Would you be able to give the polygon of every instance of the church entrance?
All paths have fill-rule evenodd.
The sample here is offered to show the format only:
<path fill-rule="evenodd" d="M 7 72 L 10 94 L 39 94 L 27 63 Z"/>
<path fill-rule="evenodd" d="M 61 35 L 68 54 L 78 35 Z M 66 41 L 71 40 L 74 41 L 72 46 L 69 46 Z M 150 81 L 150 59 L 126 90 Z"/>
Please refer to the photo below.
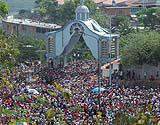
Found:
<path fill-rule="evenodd" d="M 64 54 L 66 59 L 66 63 L 74 62 L 80 60 L 91 60 L 95 59 L 91 52 L 89 48 L 86 44 L 82 36 L 82 34 L 79 39 L 75 44 L 73 47 L 74 48 L 70 48 L 71 50 L 70 52 L 65 54 L 64 52 Z M 69 44 L 71 44 L 70 42 Z"/>

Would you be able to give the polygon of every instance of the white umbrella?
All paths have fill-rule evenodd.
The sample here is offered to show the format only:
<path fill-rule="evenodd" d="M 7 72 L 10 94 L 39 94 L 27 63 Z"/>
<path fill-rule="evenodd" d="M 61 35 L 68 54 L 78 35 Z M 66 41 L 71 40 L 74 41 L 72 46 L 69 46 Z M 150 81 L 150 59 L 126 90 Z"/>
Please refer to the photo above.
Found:
<path fill-rule="evenodd" d="M 28 93 L 33 94 L 39 94 L 39 92 L 37 90 L 33 89 L 28 89 L 28 91 L 27 89 Z"/>

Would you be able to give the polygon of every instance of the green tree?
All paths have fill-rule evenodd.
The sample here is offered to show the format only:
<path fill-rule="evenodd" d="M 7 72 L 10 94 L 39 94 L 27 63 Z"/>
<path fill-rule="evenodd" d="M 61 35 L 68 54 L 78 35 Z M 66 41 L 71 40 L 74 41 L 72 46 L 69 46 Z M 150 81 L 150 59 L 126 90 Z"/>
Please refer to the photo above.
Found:
<path fill-rule="evenodd" d="M 88 59 L 86 60 L 90 59 L 93 59 L 92 53 L 91 52 L 87 46 L 83 38 L 84 37 L 80 37 L 80 39 L 77 43 L 73 49 L 70 54 L 72 57 L 72 58 L 77 59 L 83 60 Z M 76 54 L 75 56 L 73 55 Z"/>
<path fill-rule="evenodd" d="M 4 2 L 1 2 L 0 0 L 0 17 L 3 17 L 7 15 L 9 11 L 9 7 L 10 8 L 8 4 Z"/>
<path fill-rule="evenodd" d="M 126 35 L 132 32 L 133 30 L 131 26 L 131 23 L 129 17 L 125 16 L 118 16 L 114 18 L 114 22 L 116 23 L 114 23 L 116 28 L 118 29 L 121 35 Z"/>
<path fill-rule="evenodd" d="M 16 37 L 17 36 L 12 35 L 8 36 L 5 36 L 2 29 L 0 29 L 0 65 L 3 65 L 1 66 L 11 68 L 15 63 L 16 57 L 18 56 L 19 52 L 17 48 L 17 45 L 15 41 Z M 7 5 L 5 2 L 0 2 L 0 17 L 4 17 L 7 13 L 8 15 L 9 9 L 8 3 Z"/>
<path fill-rule="evenodd" d="M 26 36 L 18 36 L 16 40 L 17 42 L 20 53 L 19 58 L 20 61 L 29 60 L 39 60 L 42 53 L 40 52 L 38 51 L 40 51 L 42 50 L 40 49 L 45 50 L 45 41 L 41 40 L 35 40 L 34 38 Z"/>
<path fill-rule="evenodd" d="M 160 28 L 160 8 L 151 8 L 147 9 L 144 9 L 137 14 L 138 18 L 138 19 L 140 23 L 141 24 L 146 28 L 148 28 L 152 30 L 154 30 L 158 28 Z"/>
<path fill-rule="evenodd" d="M 8 36 L 6 36 L 1 33 L 0 34 L 0 63 L 3 67 L 7 67 L 10 68 L 14 65 L 16 61 L 16 57 L 18 56 L 19 52 L 18 47 L 17 49 L 17 45 L 15 41 L 16 37 L 12 35 Z"/>
<path fill-rule="evenodd" d="M 61 19 L 63 22 L 62 24 L 66 24 L 67 22 L 75 19 L 75 11 L 77 7 L 78 7 L 80 3 L 79 4 L 79 0 L 71 0 L 69 1 L 65 1 L 65 2 L 61 7 L 60 9 Z M 96 4 L 91 0 L 86 0 L 84 4 L 89 8 L 91 16 L 92 15 L 95 13 L 96 9 Z"/>
<path fill-rule="evenodd" d="M 59 22 L 63 25 L 64 25 L 69 21 L 74 19 L 75 18 L 75 14 L 76 4 L 74 0 L 70 0 L 72 1 L 65 1 L 65 2 L 61 7 L 60 11 L 61 17 L 61 22 Z"/>
<path fill-rule="evenodd" d="M 33 15 L 30 10 L 21 9 L 17 15 L 15 15 L 15 18 L 22 18 L 20 19 L 24 18 L 27 18 L 32 19 L 33 17 Z M 34 16 L 35 16 L 35 15 L 34 14 Z"/>
<path fill-rule="evenodd" d="M 37 11 L 38 11 L 40 15 L 40 19 L 42 20 L 42 19 L 48 22 L 56 23 L 56 20 L 59 19 L 59 13 L 58 15 L 59 7 L 58 2 L 55 0 L 36 0 L 35 2 L 37 6 Z"/>
<path fill-rule="evenodd" d="M 99 25 L 105 28 L 109 28 L 108 29 L 110 28 L 110 23 L 109 25 L 110 19 L 100 11 L 97 10 L 91 17 L 96 21 L 97 21 Z"/>
<path fill-rule="evenodd" d="M 126 36 L 123 36 L 121 39 L 121 55 L 122 63 L 128 65 L 134 65 L 138 64 L 141 65 L 145 63 L 150 64 L 158 64 L 156 63 L 160 62 L 160 34 L 152 31 L 153 32 L 140 32 L 132 33 Z"/>
<path fill-rule="evenodd" d="M 68 21 L 73 20 L 74 20 L 75 16 L 75 10 L 76 8 L 79 4 L 79 0 L 75 0 L 65 1 L 65 3 L 64 4 L 60 6 L 56 0 L 38 0 L 36 1 L 37 7 L 37 11 L 41 16 L 39 17 L 44 19 L 43 20 L 47 21 L 45 22 L 49 22 L 56 23 L 62 25 L 66 24 Z M 91 0 L 86 0 L 85 3 L 85 5 L 89 8 L 91 16 L 93 14 L 95 14 L 96 8 L 96 4 Z"/>

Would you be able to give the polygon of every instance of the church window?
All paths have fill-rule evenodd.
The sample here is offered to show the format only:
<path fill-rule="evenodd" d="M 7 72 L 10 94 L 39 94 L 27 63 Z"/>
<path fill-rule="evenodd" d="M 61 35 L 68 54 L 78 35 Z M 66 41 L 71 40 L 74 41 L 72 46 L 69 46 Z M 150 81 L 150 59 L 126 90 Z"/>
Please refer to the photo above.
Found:
<path fill-rule="evenodd" d="M 85 13 L 82 13 L 82 20 L 85 20 Z"/>
<path fill-rule="evenodd" d="M 80 18 L 80 13 L 77 13 L 77 20 L 81 19 Z"/>
<path fill-rule="evenodd" d="M 106 41 L 102 41 L 101 44 L 101 55 L 102 57 L 106 57 L 108 53 L 107 52 L 108 48 L 107 43 Z"/>

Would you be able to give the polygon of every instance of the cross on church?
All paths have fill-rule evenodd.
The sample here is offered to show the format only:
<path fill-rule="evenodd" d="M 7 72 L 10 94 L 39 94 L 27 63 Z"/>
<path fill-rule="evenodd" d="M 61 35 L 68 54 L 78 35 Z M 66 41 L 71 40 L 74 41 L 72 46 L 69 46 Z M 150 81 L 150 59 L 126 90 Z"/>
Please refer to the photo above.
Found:
<path fill-rule="evenodd" d="M 83 6 L 84 4 L 84 0 L 80 0 L 80 5 Z"/>

